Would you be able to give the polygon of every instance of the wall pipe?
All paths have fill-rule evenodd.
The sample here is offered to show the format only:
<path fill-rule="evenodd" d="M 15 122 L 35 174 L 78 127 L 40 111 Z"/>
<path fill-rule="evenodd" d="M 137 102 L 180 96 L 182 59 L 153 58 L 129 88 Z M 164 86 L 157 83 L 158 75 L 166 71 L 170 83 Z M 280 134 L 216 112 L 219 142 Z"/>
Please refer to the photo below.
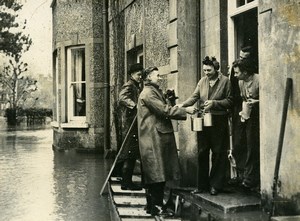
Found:
<path fill-rule="evenodd" d="M 284 95 L 284 99 L 282 115 L 280 129 L 278 144 L 276 157 L 274 173 L 272 189 L 272 196 L 271 207 L 269 216 L 269 220 L 271 220 L 271 217 L 275 215 L 275 202 L 277 195 L 277 191 L 279 176 L 279 172 L 281 160 L 284 138 L 286 123 L 287 119 L 288 107 L 293 84 L 293 82 L 292 78 L 287 78 L 286 81 L 286 86 Z"/>
<path fill-rule="evenodd" d="M 109 75 L 110 77 L 109 70 L 109 36 L 108 15 L 108 0 L 104 0 L 103 3 L 104 3 L 103 8 L 103 33 L 104 51 L 103 55 L 104 61 L 104 86 L 103 84 L 104 90 L 104 151 L 110 149 L 110 88 Z"/>
<path fill-rule="evenodd" d="M 198 15 L 196 19 L 197 19 L 197 29 L 196 33 L 197 33 L 197 66 L 197 73 L 196 71 L 197 83 L 201 78 L 202 69 L 201 48 L 201 1 L 197 1 L 197 10 L 199 14 Z"/>

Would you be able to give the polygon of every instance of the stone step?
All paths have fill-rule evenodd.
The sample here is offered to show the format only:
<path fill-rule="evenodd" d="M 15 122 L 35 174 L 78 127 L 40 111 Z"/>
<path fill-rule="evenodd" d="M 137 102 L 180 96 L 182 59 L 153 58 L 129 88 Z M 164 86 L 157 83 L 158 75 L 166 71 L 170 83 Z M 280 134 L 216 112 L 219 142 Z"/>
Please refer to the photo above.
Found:
<path fill-rule="evenodd" d="M 218 195 L 214 196 L 213 196 L 208 193 L 205 193 L 201 194 L 195 194 L 195 198 L 198 199 L 203 202 L 220 209 L 225 213 L 231 213 L 235 212 L 248 211 L 252 210 L 259 209 L 260 205 L 260 199 L 257 197 L 245 194 L 237 193 L 219 193 Z"/>
<path fill-rule="evenodd" d="M 144 197 L 130 196 L 125 196 L 121 195 L 123 196 L 113 196 L 113 200 L 116 206 L 119 216 L 120 217 L 122 221 L 126 220 L 128 221 L 132 220 L 141 221 L 155 220 L 164 221 L 181 221 L 181 219 L 179 218 L 164 218 L 156 216 L 155 218 L 153 217 L 149 214 L 147 214 L 144 208 L 146 204 L 146 200 Z"/>
<path fill-rule="evenodd" d="M 119 206 L 125 206 L 140 207 L 144 207 L 146 204 L 146 198 L 143 196 L 134 196 L 114 195 L 113 198 L 114 202 Z"/>
<path fill-rule="evenodd" d="M 122 190 L 121 187 L 120 183 L 112 183 L 110 184 L 113 195 L 132 195 L 141 196 L 145 196 L 145 189 L 140 190 L 138 191 L 126 190 Z"/>
<path fill-rule="evenodd" d="M 272 216 L 271 221 L 300 221 L 300 215 L 296 216 L 281 216 L 273 217 Z"/>
<path fill-rule="evenodd" d="M 179 197 L 184 199 L 184 200 L 192 202 L 196 204 L 208 205 L 212 208 L 215 208 L 221 211 L 226 214 L 227 213 L 234 213 L 250 211 L 259 210 L 260 206 L 260 198 L 256 196 L 239 192 L 221 193 L 215 196 L 213 196 L 208 193 L 193 194 L 189 192 L 177 190 L 175 190 L 174 193 L 175 195 L 179 195 Z"/>
<path fill-rule="evenodd" d="M 145 208 L 128 207 L 117 207 L 118 212 L 120 217 L 123 218 L 138 218 L 151 217 L 151 215 L 146 213 L 147 212 L 143 209 Z"/>
<path fill-rule="evenodd" d="M 133 218 L 123 218 L 120 220 L 125 221 L 155 221 L 156 219 L 152 217 L 143 218 L 139 218 L 135 217 Z"/>
<path fill-rule="evenodd" d="M 141 183 L 141 176 L 139 175 L 133 175 L 132 177 L 132 181 L 135 183 Z M 120 177 L 111 177 L 110 180 L 111 183 L 117 183 L 121 181 L 123 179 Z"/>
<path fill-rule="evenodd" d="M 155 217 L 139 218 L 135 217 L 133 218 L 123 218 L 120 220 L 125 221 L 153 221 L 151 220 L 156 221 L 181 221 L 181 219 L 175 218 L 163 218 Z"/>
<path fill-rule="evenodd" d="M 111 177 L 110 179 L 110 183 L 119 183 L 122 179 L 122 177 Z"/>

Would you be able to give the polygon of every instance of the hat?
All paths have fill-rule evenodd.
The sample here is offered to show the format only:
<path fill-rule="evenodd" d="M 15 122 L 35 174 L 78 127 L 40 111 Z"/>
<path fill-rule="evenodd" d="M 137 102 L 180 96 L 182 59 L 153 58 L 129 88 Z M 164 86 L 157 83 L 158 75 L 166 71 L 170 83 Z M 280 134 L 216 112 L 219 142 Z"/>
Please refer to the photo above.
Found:
<path fill-rule="evenodd" d="M 142 71 L 143 69 L 143 65 L 141 63 L 138 63 L 130 65 L 130 67 L 128 71 L 129 76 L 130 75 L 135 72 Z"/>
<path fill-rule="evenodd" d="M 150 66 L 152 67 L 148 67 L 148 68 L 144 70 L 143 75 L 143 79 L 145 79 L 151 72 L 155 70 L 158 71 L 158 68 L 155 66 Z"/>

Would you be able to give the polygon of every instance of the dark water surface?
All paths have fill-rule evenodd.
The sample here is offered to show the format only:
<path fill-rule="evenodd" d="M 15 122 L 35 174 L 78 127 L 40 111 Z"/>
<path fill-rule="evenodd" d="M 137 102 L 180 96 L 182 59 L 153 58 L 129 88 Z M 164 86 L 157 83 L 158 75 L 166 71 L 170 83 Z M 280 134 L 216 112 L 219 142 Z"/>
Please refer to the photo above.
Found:
<path fill-rule="evenodd" d="M 71 151 L 67 152 L 52 152 L 52 145 L 53 133 L 51 128 L 30 129 L 26 128 L 21 129 L 19 128 L 7 128 L 4 122 L 0 122 L 0 220 L 6 221 L 11 220 L 30 221 L 34 220 L 43 221 L 54 220 L 83 221 L 108 221 L 110 218 L 107 193 L 100 197 L 99 193 L 110 165 L 101 155 L 85 154 L 79 154 Z"/>

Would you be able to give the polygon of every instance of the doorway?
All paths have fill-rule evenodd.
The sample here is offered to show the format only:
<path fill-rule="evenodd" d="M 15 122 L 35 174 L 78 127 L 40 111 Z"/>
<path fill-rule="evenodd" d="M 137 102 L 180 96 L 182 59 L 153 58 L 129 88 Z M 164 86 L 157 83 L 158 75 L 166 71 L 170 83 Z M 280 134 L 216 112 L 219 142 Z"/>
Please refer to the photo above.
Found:
<path fill-rule="evenodd" d="M 228 1 L 228 61 L 230 66 L 234 60 L 239 59 L 241 49 L 248 48 L 252 62 L 254 72 L 258 73 L 259 68 L 258 67 L 259 56 L 258 51 L 259 44 L 258 39 L 258 0 L 249 1 L 251 0 L 237 0 L 235 1 Z M 231 78 L 233 89 L 235 104 L 232 110 L 232 146 L 234 150 L 233 156 L 234 155 L 236 163 L 237 176 L 244 182 L 249 176 L 249 164 L 258 166 L 251 171 L 255 171 L 251 175 L 255 174 L 253 184 L 259 182 L 260 173 L 259 168 L 260 161 L 259 152 L 259 113 L 259 108 L 256 109 L 255 115 L 252 115 L 251 122 L 255 121 L 252 125 L 256 125 L 255 130 L 245 126 L 248 123 L 241 123 L 241 117 L 239 114 L 242 110 L 242 100 L 240 96 L 238 81 L 237 79 Z M 250 144 L 251 148 L 247 148 L 248 144 L 248 140 L 250 140 Z M 253 136 L 256 139 L 248 139 Z M 231 73 L 230 77 L 232 77 L 232 69 Z M 250 133 L 254 131 L 258 133 Z M 250 134 L 255 134 L 252 136 L 248 135 Z M 251 141 L 255 140 L 255 142 Z"/>
<path fill-rule="evenodd" d="M 258 28 L 257 7 L 246 12 L 239 14 L 234 17 L 235 37 L 235 59 L 239 58 L 239 53 L 241 49 L 247 47 L 251 46 L 251 58 L 254 62 L 254 66 L 256 66 L 256 73 L 258 73 Z"/>

